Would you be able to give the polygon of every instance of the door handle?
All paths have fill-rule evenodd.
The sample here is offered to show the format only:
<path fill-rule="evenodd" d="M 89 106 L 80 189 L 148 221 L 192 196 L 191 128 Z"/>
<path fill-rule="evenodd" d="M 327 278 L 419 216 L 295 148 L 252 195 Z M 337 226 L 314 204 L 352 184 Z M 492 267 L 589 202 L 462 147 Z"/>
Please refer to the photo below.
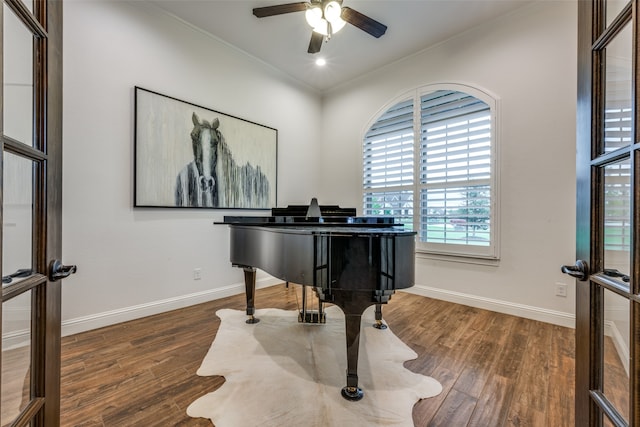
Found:
<path fill-rule="evenodd" d="M 577 260 L 574 266 L 563 265 L 561 268 L 562 273 L 564 273 L 576 278 L 581 281 L 586 281 L 588 277 L 589 273 L 588 265 L 586 261 L 581 260 Z"/>
<path fill-rule="evenodd" d="M 77 269 L 76 265 L 63 265 L 60 260 L 55 260 L 50 263 L 49 270 L 49 281 L 56 281 L 67 277 L 72 274 L 76 273 Z"/>
<path fill-rule="evenodd" d="M 2 276 L 2 283 L 4 284 L 8 284 L 12 282 L 14 277 L 15 278 L 22 278 L 27 277 L 34 273 L 32 269 L 20 269 L 15 272 L 6 276 Z"/>
<path fill-rule="evenodd" d="M 611 277 L 619 278 L 623 280 L 623 281 L 627 283 L 630 282 L 630 276 L 623 273 L 616 269 L 604 269 L 603 272 L 604 275 Z"/>

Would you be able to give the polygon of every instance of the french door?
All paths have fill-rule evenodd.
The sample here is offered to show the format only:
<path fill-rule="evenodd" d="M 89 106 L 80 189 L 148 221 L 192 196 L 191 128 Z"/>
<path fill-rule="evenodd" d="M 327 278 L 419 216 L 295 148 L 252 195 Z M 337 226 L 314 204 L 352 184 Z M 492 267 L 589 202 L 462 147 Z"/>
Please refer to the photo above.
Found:
<path fill-rule="evenodd" d="M 575 426 L 640 426 L 640 137 L 637 126 L 640 109 L 638 99 L 638 50 L 639 46 L 638 1 L 580 0 L 578 4 L 578 86 L 577 119 L 577 220 L 576 249 L 578 261 L 574 265 L 564 266 L 563 271 L 576 277 L 576 357 Z"/>
<path fill-rule="evenodd" d="M 4 0 L 0 12 L 0 84 L 0 216 L 3 225 L 0 230 L 2 285 L 0 312 L 2 319 L 0 410 L 2 426 L 57 426 L 60 422 L 60 279 L 76 269 L 53 261 L 61 256 L 61 175 L 62 107 L 62 1 L 32 0 Z"/>

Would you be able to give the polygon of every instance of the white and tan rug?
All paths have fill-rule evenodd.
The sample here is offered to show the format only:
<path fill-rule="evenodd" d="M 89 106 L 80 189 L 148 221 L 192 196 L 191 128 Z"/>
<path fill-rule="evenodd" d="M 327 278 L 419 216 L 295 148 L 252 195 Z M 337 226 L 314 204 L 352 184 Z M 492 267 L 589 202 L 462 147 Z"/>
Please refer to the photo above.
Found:
<path fill-rule="evenodd" d="M 359 385 L 364 390 L 364 398 L 356 402 L 347 401 L 341 395 L 341 389 L 346 383 L 346 350 L 344 326 L 344 316 L 338 307 L 327 307 L 327 324 L 298 324 L 296 312 L 277 309 L 262 309 L 255 312 L 261 322 L 251 325 L 245 323 L 246 316 L 243 311 L 223 309 L 216 313 L 223 320 L 214 341 L 197 374 L 201 376 L 222 375 L 227 380 L 219 389 L 195 400 L 187 409 L 188 416 L 208 418 L 218 427 L 277 427 L 299 426 L 318 427 L 351 425 L 364 426 L 412 426 L 412 408 L 418 400 L 440 394 L 442 385 L 433 378 L 414 373 L 403 367 L 403 361 L 415 359 L 418 355 L 393 334 L 391 329 L 379 330 L 371 326 L 374 322 L 374 306 L 367 309 L 362 318 L 359 361 L 358 367 Z"/>

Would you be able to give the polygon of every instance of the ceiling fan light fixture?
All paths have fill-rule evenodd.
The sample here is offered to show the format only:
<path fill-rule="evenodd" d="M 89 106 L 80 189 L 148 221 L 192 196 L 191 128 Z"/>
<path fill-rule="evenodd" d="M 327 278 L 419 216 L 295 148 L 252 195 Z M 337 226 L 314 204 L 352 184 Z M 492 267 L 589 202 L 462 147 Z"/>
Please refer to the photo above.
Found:
<path fill-rule="evenodd" d="M 328 20 L 331 24 L 332 29 L 332 33 L 336 33 L 342 29 L 345 26 L 346 22 L 338 16 L 334 21 Z"/>
<path fill-rule="evenodd" d="M 317 33 L 327 36 L 337 33 L 339 31 L 345 26 L 346 22 L 341 17 L 342 10 L 338 1 L 328 1 L 324 6 L 314 5 L 308 8 L 305 13 L 305 17 L 307 22 L 313 29 Z"/>
<path fill-rule="evenodd" d="M 340 15 L 341 17 L 341 7 L 338 2 L 334 0 L 335 1 L 329 1 L 324 7 L 324 18 L 330 22 L 334 25 L 337 21 L 337 20 L 341 20 Z"/>
<path fill-rule="evenodd" d="M 313 31 L 317 33 L 321 34 L 324 36 L 328 36 L 329 34 L 328 28 L 329 24 L 326 20 L 322 19 L 320 23 L 314 27 L 313 26 Z"/>
<path fill-rule="evenodd" d="M 311 27 L 315 29 L 319 25 L 323 22 L 321 21 L 327 22 L 323 18 L 323 13 L 322 9 L 318 6 L 313 6 L 308 8 L 305 13 L 305 17 L 307 22 Z"/>

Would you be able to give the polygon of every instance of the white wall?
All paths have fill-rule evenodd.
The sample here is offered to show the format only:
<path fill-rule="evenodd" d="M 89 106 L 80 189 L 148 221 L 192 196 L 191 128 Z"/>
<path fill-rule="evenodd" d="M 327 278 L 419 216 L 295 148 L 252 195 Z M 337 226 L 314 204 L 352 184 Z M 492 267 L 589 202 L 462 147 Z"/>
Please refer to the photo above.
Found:
<path fill-rule="evenodd" d="M 574 280 L 560 273 L 560 265 L 573 263 L 575 259 L 575 138 L 577 5 L 574 1 L 539 2 L 451 39 L 437 46 L 375 71 L 327 94 L 323 102 L 322 164 L 333 164 L 332 169 L 321 169 L 321 197 L 346 206 L 362 206 L 362 139 L 367 126 L 395 98 L 411 89 L 428 84 L 448 82 L 468 84 L 495 94 L 500 101 L 500 147 L 501 259 L 497 266 L 478 265 L 418 258 L 415 291 L 422 294 L 567 325 L 573 324 L 574 303 Z M 569 283 L 569 295 L 565 298 L 555 296 L 556 282 Z"/>
<path fill-rule="evenodd" d="M 78 273 L 65 281 L 63 297 L 63 333 L 67 334 L 242 291 L 242 271 L 229 265 L 228 227 L 212 224 L 226 214 L 241 215 L 246 211 L 151 209 L 133 208 L 134 86 L 139 86 L 258 123 L 278 129 L 278 203 L 308 203 L 318 185 L 317 157 L 319 146 L 321 100 L 318 94 L 263 63 L 141 2 L 73 1 L 64 2 L 64 100 L 63 251 L 65 264 L 78 264 Z M 193 280 L 193 268 L 202 268 L 202 280 Z"/>

